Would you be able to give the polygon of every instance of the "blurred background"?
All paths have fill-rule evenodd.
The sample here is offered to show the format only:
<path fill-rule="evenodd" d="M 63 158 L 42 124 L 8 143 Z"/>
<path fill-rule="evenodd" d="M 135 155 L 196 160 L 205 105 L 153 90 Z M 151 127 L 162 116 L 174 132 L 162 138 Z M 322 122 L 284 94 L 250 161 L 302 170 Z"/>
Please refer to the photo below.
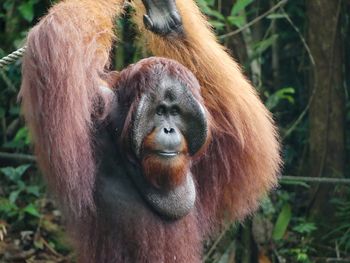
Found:
<path fill-rule="evenodd" d="M 208 18 L 220 41 L 242 66 L 246 75 L 255 86 L 268 109 L 272 111 L 279 127 L 283 148 L 284 168 L 278 189 L 264 199 L 260 211 L 241 224 L 228 223 L 221 233 L 205 243 L 204 262 L 226 263 L 239 262 L 245 263 L 294 262 L 350 262 L 350 102 L 349 97 L 350 71 L 350 0 L 196 0 Z M 0 68 L 0 262 L 74 262 L 74 257 L 65 234 L 63 225 L 64 220 L 47 190 L 38 170 L 32 153 L 27 129 L 21 117 L 17 97 L 21 80 L 21 60 Z M 27 32 L 47 10 L 54 1 L 44 0 L 0 0 L 0 58 L 23 46 Z M 112 56 L 113 67 L 120 69 L 148 55 L 138 43 L 135 28 L 129 19 L 133 11 L 130 7 L 127 14 L 116 22 L 120 41 Z"/>

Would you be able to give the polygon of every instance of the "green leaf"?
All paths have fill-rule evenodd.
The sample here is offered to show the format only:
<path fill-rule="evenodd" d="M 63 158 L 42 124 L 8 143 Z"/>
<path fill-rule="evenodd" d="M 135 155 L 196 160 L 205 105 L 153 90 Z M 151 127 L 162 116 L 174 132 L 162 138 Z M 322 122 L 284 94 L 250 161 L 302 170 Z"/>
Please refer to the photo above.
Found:
<path fill-rule="evenodd" d="M 274 44 L 274 42 L 278 39 L 278 35 L 276 33 L 268 38 L 259 42 L 254 45 L 254 49 L 256 54 L 253 55 L 261 54 Z"/>
<path fill-rule="evenodd" d="M 301 223 L 293 228 L 293 230 L 301 234 L 308 234 L 312 232 L 317 229 L 316 225 L 313 223 L 312 223 L 305 222 Z"/>
<path fill-rule="evenodd" d="M 217 21 L 210 20 L 210 23 L 214 28 L 219 30 L 224 28 L 225 26 L 225 24 L 221 22 Z"/>
<path fill-rule="evenodd" d="M 40 214 L 37 209 L 34 205 L 35 204 L 30 204 L 26 206 L 23 210 L 24 212 L 36 217 L 40 217 Z"/>
<path fill-rule="evenodd" d="M 30 137 L 29 132 L 27 127 L 21 127 L 17 132 L 13 140 L 4 144 L 3 146 L 7 148 L 11 148 L 20 149 L 30 144 Z"/>
<path fill-rule="evenodd" d="M 274 228 L 272 236 L 275 241 L 282 239 L 286 231 L 289 224 L 290 220 L 292 216 L 291 207 L 289 204 L 285 204 L 282 209 L 278 217 L 275 225 Z"/>
<path fill-rule="evenodd" d="M 208 14 L 211 16 L 212 16 L 221 21 L 224 21 L 225 19 L 225 17 L 219 12 L 215 10 L 210 10 L 212 11 Z"/>
<path fill-rule="evenodd" d="M 22 176 L 27 170 L 31 165 L 32 164 L 26 164 L 19 166 L 16 168 L 15 169 L 16 173 L 20 176 Z"/>
<path fill-rule="evenodd" d="M 266 107 L 270 110 L 274 109 L 279 103 L 282 100 L 286 100 L 290 102 L 290 103 L 294 103 L 294 97 L 291 95 L 294 95 L 295 91 L 295 89 L 291 87 L 287 87 L 278 90 L 274 93 L 273 94 L 266 96 L 268 97 L 265 103 Z"/>
<path fill-rule="evenodd" d="M 238 0 L 234 5 L 231 11 L 231 16 L 235 16 L 239 14 L 242 11 L 250 4 L 254 1 L 252 0 Z"/>
<path fill-rule="evenodd" d="M 16 167 L 18 168 L 8 167 L 0 168 L 0 170 L 7 178 L 15 183 L 18 183 L 18 180 L 19 182 L 22 176 L 31 165 L 29 164 L 25 164 L 27 165 L 23 165 Z"/>
<path fill-rule="evenodd" d="M 3 4 L 3 8 L 7 11 L 10 11 L 13 7 L 15 3 L 15 1 L 7 1 Z"/>
<path fill-rule="evenodd" d="M 226 20 L 225 19 L 225 17 L 219 12 L 213 8 L 209 6 L 209 5 L 206 1 L 202 0 L 199 0 L 198 3 L 198 4 L 200 8 L 205 14 L 209 16 L 214 17 L 219 20 L 222 21 Z"/>
<path fill-rule="evenodd" d="M 10 214 L 14 213 L 12 212 L 17 210 L 17 206 L 13 203 L 8 200 L 9 199 L 4 198 L 0 198 L 0 214 L 3 214 L 7 216 L 10 216 Z"/>
<path fill-rule="evenodd" d="M 28 2 L 21 4 L 18 8 L 18 9 L 21 14 L 23 18 L 29 22 L 31 22 L 33 20 L 34 16 L 34 11 L 32 3 Z"/>
<path fill-rule="evenodd" d="M 26 187 L 26 192 L 35 196 L 38 197 L 40 196 L 40 190 L 39 186 L 34 185 Z"/>
<path fill-rule="evenodd" d="M 197 3 L 200 8 L 205 14 L 209 14 L 211 11 L 211 9 L 208 4 L 205 0 L 197 0 Z"/>
<path fill-rule="evenodd" d="M 23 189 L 19 189 L 19 190 L 14 191 L 10 193 L 9 200 L 10 202 L 14 204 L 14 202 L 15 204 L 18 197 L 22 190 Z"/>
<path fill-rule="evenodd" d="M 21 128 L 20 128 L 16 134 L 15 139 L 14 137 L 14 142 L 24 142 L 26 146 L 30 144 L 30 140 L 29 131 L 27 127 L 23 127 Z"/>
<path fill-rule="evenodd" d="M 226 18 L 228 19 L 226 20 L 230 23 L 228 24 L 235 26 L 239 28 L 243 26 L 245 24 L 245 20 L 244 16 L 230 16 Z"/>
<path fill-rule="evenodd" d="M 39 1 L 37 0 L 30 0 L 26 2 L 21 4 L 18 8 L 19 11 L 23 18 L 29 22 L 32 22 L 34 17 L 34 5 Z"/>
<path fill-rule="evenodd" d="M 1 168 L 0 170 L 8 179 L 13 180 L 13 179 L 15 176 L 15 168 L 11 167 L 3 167 L 5 168 Z"/>
<path fill-rule="evenodd" d="M 264 215 L 271 215 L 275 213 L 275 208 L 271 200 L 268 196 L 266 196 L 262 199 L 261 204 L 261 209 Z"/>

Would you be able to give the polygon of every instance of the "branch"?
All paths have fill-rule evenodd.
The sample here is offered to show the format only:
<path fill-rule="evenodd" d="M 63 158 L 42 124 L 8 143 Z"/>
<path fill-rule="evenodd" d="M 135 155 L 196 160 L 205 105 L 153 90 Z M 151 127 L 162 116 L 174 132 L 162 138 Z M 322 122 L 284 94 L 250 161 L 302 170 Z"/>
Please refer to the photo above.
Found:
<path fill-rule="evenodd" d="M 283 0 L 277 3 L 277 4 L 267 11 L 246 24 L 242 27 L 232 32 L 227 33 L 223 35 L 219 36 L 219 39 L 222 39 L 233 36 L 239 33 L 248 28 L 254 24 L 258 22 L 273 12 L 277 9 L 284 5 L 289 1 L 287 0 Z"/>
<path fill-rule="evenodd" d="M 17 160 L 23 162 L 36 162 L 36 157 L 32 155 L 23 154 L 11 153 L 0 152 L 0 159 L 15 160 Z"/>
<path fill-rule="evenodd" d="M 293 181 L 300 181 L 314 183 L 318 183 L 337 184 L 350 184 L 350 179 L 338 178 L 317 177 L 313 177 L 295 176 L 282 176 L 281 179 L 281 183 Z"/>

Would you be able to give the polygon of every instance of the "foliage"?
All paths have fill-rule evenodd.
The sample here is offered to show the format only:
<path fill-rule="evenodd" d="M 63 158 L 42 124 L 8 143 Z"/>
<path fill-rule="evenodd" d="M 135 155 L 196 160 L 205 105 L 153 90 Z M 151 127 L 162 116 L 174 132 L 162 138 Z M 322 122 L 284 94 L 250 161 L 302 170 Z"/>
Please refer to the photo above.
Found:
<path fill-rule="evenodd" d="M 345 191 L 345 198 L 335 198 L 331 201 L 336 207 L 336 215 L 337 225 L 328 235 L 323 238 L 325 239 L 330 239 L 336 243 L 339 249 L 345 253 L 350 253 L 350 220 L 349 222 L 350 214 L 350 186 Z"/>
<path fill-rule="evenodd" d="M 5 177 L 5 181 L 4 184 L 8 187 L 3 190 L 5 198 L 0 198 L 0 217 L 8 221 L 17 222 L 23 221 L 26 215 L 32 216 L 37 218 L 40 217 L 40 213 L 38 212 L 38 208 L 35 202 L 42 192 L 40 191 L 40 187 L 37 183 L 33 184 L 28 184 L 28 182 L 24 179 L 24 175 L 30 166 L 31 165 L 22 165 L 16 168 L 10 167 L 1 168 L 0 171 Z M 22 200 L 31 200 L 31 202 L 22 203 Z"/>

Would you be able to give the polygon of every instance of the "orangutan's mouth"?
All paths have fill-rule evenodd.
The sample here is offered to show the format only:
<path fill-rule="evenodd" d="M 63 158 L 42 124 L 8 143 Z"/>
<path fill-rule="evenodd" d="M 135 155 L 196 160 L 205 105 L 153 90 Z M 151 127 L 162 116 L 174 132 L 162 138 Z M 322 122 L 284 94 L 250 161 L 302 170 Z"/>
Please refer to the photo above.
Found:
<path fill-rule="evenodd" d="M 167 158 L 171 157 L 175 157 L 179 155 L 181 153 L 176 151 L 175 152 L 163 151 L 158 151 L 157 154 L 158 155 L 162 157 L 167 157 Z"/>

